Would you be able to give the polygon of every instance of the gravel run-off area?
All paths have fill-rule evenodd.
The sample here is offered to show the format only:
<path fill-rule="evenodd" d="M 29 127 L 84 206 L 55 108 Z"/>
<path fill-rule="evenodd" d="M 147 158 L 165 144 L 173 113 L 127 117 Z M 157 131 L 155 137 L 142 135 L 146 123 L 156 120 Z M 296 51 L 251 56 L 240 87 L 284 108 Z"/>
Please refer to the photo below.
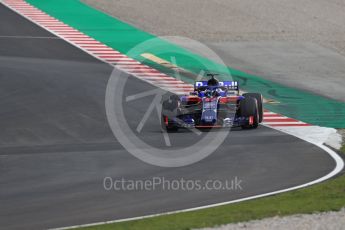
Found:
<path fill-rule="evenodd" d="M 217 227 L 213 228 L 205 228 L 201 230 L 256 230 L 260 229 L 269 230 L 289 230 L 293 229 L 298 230 L 307 230 L 311 229 L 316 230 L 340 230 L 344 229 L 345 225 L 345 209 L 340 210 L 342 211 L 336 212 L 332 212 L 320 213 L 308 215 L 296 215 L 285 217 L 277 217 L 269 218 L 261 220 L 256 220 L 243 223 L 230 224 Z"/>
<path fill-rule="evenodd" d="M 199 0 L 182 0 L 176 1 L 168 0 L 84 0 L 83 1 L 141 29 L 159 36 L 183 36 L 205 42 L 242 41 L 265 41 L 269 40 L 286 41 L 306 41 L 316 43 L 334 50 L 345 55 L 345 0 L 283 0 L 279 1 L 273 0 L 260 0 L 256 1 L 244 0 L 217 0 L 213 1 Z"/>

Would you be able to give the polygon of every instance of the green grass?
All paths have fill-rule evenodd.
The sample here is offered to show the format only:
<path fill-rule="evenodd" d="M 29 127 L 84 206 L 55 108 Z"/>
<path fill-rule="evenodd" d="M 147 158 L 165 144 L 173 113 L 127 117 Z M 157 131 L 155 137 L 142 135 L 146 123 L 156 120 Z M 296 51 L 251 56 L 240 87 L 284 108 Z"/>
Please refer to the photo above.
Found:
<path fill-rule="evenodd" d="M 131 230 L 159 230 L 163 229 L 168 230 L 184 230 L 194 228 L 210 227 L 230 223 L 239 222 L 275 216 L 284 216 L 299 213 L 311 213 L 329 211 L 337 211 L 345 206 L 345 177 L 344 175 L 310 187 L 286 193 L 239 203 L 227 205 L 196 211 L 167 215 L 139 220 L 84 228 L 82 229 L 93 229 L 106 230 L 110 229 Z M 345 154 L 345 144 L 340 150 Z"/>
<path fill-rule="evenodd" d="M 340 150 L 344 155 L 345 153 L 345 145 L 343 145 Z"/>

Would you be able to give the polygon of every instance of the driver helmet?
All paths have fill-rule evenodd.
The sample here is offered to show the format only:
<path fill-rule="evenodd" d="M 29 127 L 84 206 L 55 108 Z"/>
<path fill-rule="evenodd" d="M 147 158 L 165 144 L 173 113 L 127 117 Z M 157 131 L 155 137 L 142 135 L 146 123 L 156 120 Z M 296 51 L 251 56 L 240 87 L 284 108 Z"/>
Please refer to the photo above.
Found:
<path fill-rule="evenodd" d="M 212 78 L 208 80 L 207 85 L 210 86 L 218 86 L 219 85 L 219 81 L 215 78 L 212 76 Z"/>

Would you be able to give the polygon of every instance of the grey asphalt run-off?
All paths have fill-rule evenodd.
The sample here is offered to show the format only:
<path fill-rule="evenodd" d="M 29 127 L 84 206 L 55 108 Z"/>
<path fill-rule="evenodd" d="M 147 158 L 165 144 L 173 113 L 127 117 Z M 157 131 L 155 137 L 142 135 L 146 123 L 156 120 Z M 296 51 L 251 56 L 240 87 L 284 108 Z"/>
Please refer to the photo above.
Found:
<path fill-rule="evenodd" d="M 233 130 L 222 145 L 210 156 L 195 164 L 177 168 L 165 168 L 148 165 L 129 154 L 114 137 L 107 122 L 104 103 L 106 85 L 113 68 L 107 64 L 102 63 L 60 39 L 41 39 L 54 36 L 13 13 L 5 7 L 0 6 L 0 133 L 0 229 L 43 229 L 132 217 L 201 206 L 256 195 L 306 183 L 330 172 L 335 166 L 333 159 L 324 151 L 299 139 L 266 127 L 260 127 L 256 130 Z M 103 188 L 103 180 L 106 177 L 142 180 L 163 177 L 168 180 L 188 179 L 205 181 L 210 179 L 227 180 L 237 177 L 242 181 L 242 190 L 170 191 L 159 189 L 152 191 L 108 191 Z M 156 117 L 152 116 L 142 131 L 145 141 L 163 145 L 162 133 Z M 136 102 L 130 103 L 124 108 L 129 112 L 129 120 L 134 126 L 136 120 L 144 111 L 152 98 L 148 97 Z M 129 76 L 126 90 L 129 94 L 154 89 L 154 87 L 133 77 Z M 188 144 L 192 136 L 188 131 L 171 135 L 177 146 Z M 33 38 L 14 39 L 5 36 L 29 36 Z"/>
<path fill-rule="evenodd" d="M 284 1 L 268 0 L 264 1 L 236 0 L 219 0 L 215 1 L 183 0 L 176 1 L 164 0 L 146 0 L 144 5 L 140 0 L 82 0 L 86 3 L 138 28 L 158 36 L 175 36 L 186 37 L 200 41 L 210 46 L 222 59 L 228 66 L 246 71 L 272 81 L 344 102 L 345 95 L 344 86 L 345 62 L 345 23 L 345 3 L 338 0 L 325 1 L 321 0 L 294 0 Z M 192 51 L 199 53 L 197 49 Z M 187 48 L 191 47 L 189 43 Z"/>
<path fill-rule="evenodd" d="M 345 69 L 345 57 L 338 53 L 314 43 L 310 42 L 284 41 L 246 41 L 238 42 L 206 42 L 205 44 L 213 50 L 222 60 L 226 65 L 236 69 L 244 71 L 287 86 L 311 92 L 315 94 L 341 101 L 345 101 L 344 81 Z M 193 46 L 189 39 L 170 39 L 168 40 L 202 56 L 208 56 L 204 52 L 200 52 L 196 46 Z"/>

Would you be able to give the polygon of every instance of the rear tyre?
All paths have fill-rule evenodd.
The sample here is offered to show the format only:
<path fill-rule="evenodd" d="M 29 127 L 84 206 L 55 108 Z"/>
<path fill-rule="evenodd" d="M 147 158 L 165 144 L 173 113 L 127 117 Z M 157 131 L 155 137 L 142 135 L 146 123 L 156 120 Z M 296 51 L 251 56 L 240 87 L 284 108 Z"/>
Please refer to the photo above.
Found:
<path fill-rule="evenodd" d="M 252 117 L 252 124 L 249 123 L 241 126 L 244 129 L 254 129 L 258 127 L 259 121 L 259 117 L 258 106 L 256 98 L 252 97 L 246 97 L 241 101 L 240 102 L 240 113 L 242 117 L 246 117 L 248 118 Z"/>
<path fill-rule="evenodd" d="M 257 100 L 257 104 L 259 116 L 259 122 L 260 124 L 263 120 L 263 98 L 261 94 L 259 93 L 246 93 L 242 95 L 245 97 L 251 97 L 256 99 Z"/>

